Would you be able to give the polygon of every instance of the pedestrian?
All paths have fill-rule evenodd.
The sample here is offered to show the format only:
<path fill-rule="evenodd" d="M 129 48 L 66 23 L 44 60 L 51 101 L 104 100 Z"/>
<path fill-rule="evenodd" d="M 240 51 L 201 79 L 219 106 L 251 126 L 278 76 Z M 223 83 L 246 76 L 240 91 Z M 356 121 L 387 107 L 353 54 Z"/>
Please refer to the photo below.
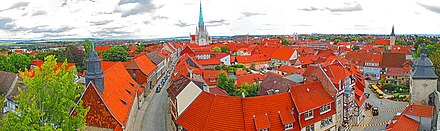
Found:
<path fill-rule="evenodd" d="M 381 104 L 383 104 L 383 101 L 381 99 Z"/>

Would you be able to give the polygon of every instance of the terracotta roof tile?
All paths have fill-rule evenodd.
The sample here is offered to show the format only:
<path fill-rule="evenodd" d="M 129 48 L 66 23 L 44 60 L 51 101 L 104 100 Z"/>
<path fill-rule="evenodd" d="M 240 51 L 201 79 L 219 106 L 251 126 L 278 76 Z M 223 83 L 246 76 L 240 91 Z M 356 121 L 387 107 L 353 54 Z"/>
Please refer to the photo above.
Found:
<path fill-rule="evenodd" d="M 280 48 L 276 49 L 274 53 L 273 53 L 271 58 L 276 59 L 283 60 L 287 61 L 290 60 L 290 59 L 292 55 L 295 51 L 294 49 L 290 48 Z"/>
<path fill-rule="evenodd" d="M 139 57 L 133 60 L 135 61 L 135 62 L 143 73 L 148 76 L 158 67 L 151 61 L 150 60 L 147 56 L 144 55 Z"/>

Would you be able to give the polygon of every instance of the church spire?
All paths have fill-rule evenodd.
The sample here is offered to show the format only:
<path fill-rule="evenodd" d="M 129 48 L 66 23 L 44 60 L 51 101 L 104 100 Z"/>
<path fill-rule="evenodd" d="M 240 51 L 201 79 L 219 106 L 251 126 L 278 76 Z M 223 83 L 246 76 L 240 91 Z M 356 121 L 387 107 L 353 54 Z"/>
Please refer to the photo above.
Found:
<path fill-rule="evenodd" d="M 87 66 L 85 80 L 86 78 L 86 83 L 87 85 L 92 82 L 101 92 L 104 92 L 104 74 L 101 67 L 101 61 L 98 56 L 98 54 L 95 50 L 95 45 L 92 41 L 92 49 L 90 53 L 88 55 L 88 59 L 86 60 Z"/>
<path fill-rule="evenodd" d="M 199 18 L 199 23 L 198 24 L 200 25 L 204 25 L 203 14 L 202 13 L 202 9 L 201 0 L 200 1 L 200 5 Z"/>
<path fill-rule="evenodd" d="M 391 36 L 395 36 L 394 30 L 394 26 L 393 24 L 392 29 Z"/>
<path fill-rule="evenodd" d="M 428 55 L 428 54 L 426 46 L 425 42 L 424 44 L 423 42 L 421 50 L 420 57 L 427 57 Z"/>

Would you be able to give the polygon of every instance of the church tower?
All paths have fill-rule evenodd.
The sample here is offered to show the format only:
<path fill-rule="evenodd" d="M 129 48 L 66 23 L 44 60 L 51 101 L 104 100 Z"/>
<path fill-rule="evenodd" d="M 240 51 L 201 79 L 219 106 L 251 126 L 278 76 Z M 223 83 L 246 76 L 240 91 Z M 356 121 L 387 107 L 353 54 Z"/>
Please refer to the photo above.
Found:
<path fill-rule="evenodd" d="M 392 31 L 390 35 L 391 36 L 390 39 L 390 46 L 394 46 L 395 44 L 395 38 L 396 40 L 394 30 L 394 24 L 392 27 Z"/>
<path fill-rule="evenodd" d="M 208 45 L 212 42 L 207 30 L 204 24 L 203 16 L 202 12 L 202 8 L 201 1 L 200 2 L 200 6 L 199 17 L 198 26 L 196 28 L 196 39 L 195 41 L 198 45 L 203 46 Z"/>
<path fill-rule="evenodd" d="M 85 80 L 86 78 L 86 85 L 87 85 L 91 82 L 102 92 L 104 92 L 104 76 L 103 72 L 101 68 L 101 61 L 98 56 L 98 54 L 94 49 L 95 46 L 93 42 L 92 44 L 92 50 L 88 55 L 88 59 L 86 60 L 87 66 Z"/>
<path fill-rule="evenodd" d="M 422 47 L 420 57 L 416 60 L 412 70 L 411 69 L 410 84 L 410 104 L 417 104 L 428 105 L 429 99 L 429 95 L 437 90 L 437 83 L 438 77 L 435 73 L 435 69 L 434 69 L 432 61 L 428 58 L 428 54 L 426 46 L 426 44 L 423 44 Z"/>

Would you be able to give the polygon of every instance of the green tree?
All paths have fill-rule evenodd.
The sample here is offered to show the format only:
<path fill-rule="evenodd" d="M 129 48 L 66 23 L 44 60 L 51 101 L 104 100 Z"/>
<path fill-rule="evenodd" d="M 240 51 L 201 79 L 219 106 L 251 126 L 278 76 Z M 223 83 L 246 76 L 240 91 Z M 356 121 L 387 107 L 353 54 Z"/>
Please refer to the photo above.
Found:
<path fill-rule="evenodd" d="M 222 52 L 221 48 L 220 48 L 216 46 L 216 47 L 213 48 L 214 53 L 215 52 L 219 52 L 218 53 Z"/>
<path fill-rule="evenodd" d="M 65 130 L 69 131 L 80 130 L 84 130 L 85 126 L 85 117 L 90 107 L 84 108 L 83 109 L 81 100 L 77 101 L 81 94 L 84 90 L 84 86 L 74 82 L 75 76 L 73 73 L 75 67 L 65 68 L 67 66 L 67 62 L 63 63 L 62 67 L 56 70 L 57 66 L 56 58 L 53 56 L 48 56 L 45 60 L 46 62 L 41 66 L 41 70 L 38 66 L 35 69 L 35 75 L 33 78 L 27 77 L 32 73 L 28 72 L 21 72 L 24 84 L 28 88 L 24 89 L 19 88 L 19 94 L 17 98 L 19 106 L 18 105 L 17 112 L 21 115 L 19 116 L 14 113 L 8 113 L 6 117 L 0 121 L 0 130 L 17 130 L 21 131 L 34 130 Z M 74 115 L 70 114 L 73 108 L 75 111 Z"/>
<path fill-rule="evenodd" d="M 17 72 L 17 70 L 11 62 L 6 56 L 2 55 L 0 55 L 0 69 L 1 71 L 12 72 Z"/>
<path fill-rule="evenodd" d="M 359 46 L 355 46 L 351 49 L 355 50 L 359 50 L 360 49 Z"/>
<path fill-rule="evenodd" d="M 258 93 L 260 86 L 259 84 L 249 84 L 245 82 L 243 83 L 242 84 L 241 88 L 237 89 L 236 90 L 237 93 L 235 93 L 239 96 L 243 94 L 247 97 L 259 96 L 258 95 Z"/>
<path fill-rule="evenodd" d="M 1 105 L 0 103 L 0 109 L 1 109 L 5 108 L 4 103 L 3 103 L 5 99 L 4 94 L 0 94 L 0 101 Z"/>
<path fill-rule="evenodd" d="M 125 51 L 125 48 L 118 46 L 113 46 L 115 47 L 111 47 L 110 49 L 103 52 L 102 51 L 102 56 L 105 61 L 109 61 L 124 62 L 128 60 L 129 55 L 127 51 L 126 49 Z"/>
<path fill-rule="evenodd" d="M 237 88 L 235 86 L 235 80 L 230 78 L 223 72 L 222 71 L 219 75 L 218 81 L 218 85 L 217 86 L 222 89 L 226 91 L 229 95 L 234 96 L 236 95 L 236 90 Z"/>
<path fill-rule="evenodd" d="M 12 63 L 16 70 L 19 71 L 24 71 L 29 68 L 31 61 L 29 57 L 25 55 L 21 54 L 12 54 L 9 58 L 10 63 Z M 15 71 L 14 71 L 15 73 L 17 72 Z"/>
<path fill-rule="evenodd" d="M 382 86 L 385 82 L 385 79 L 380 79 L 379 82 Z"/>
<path fill-rule="evenodd" d="M 222 66 L 220 65 L 216 65 L 214 69 L 217 70 L 221 70 L 222 68 Z"/>
<path fill-rule="evenodd" d="M 136 48 L 135 53 L 138 54 L 143 51 L 143 49 L 146 47 L 142 45 L 137 45 Z"/>
<path fill-rule="evenodd" d="M 228 52 L 228 47 L 226 46 L 222 46 L 221 48 L 221 52 Z"/>
<path fill-rule="evenodd" d="M 436 51 L 429 54 L 429 57 L 432 62 L 433 62 L 433 66 L 434 66 L 437 76 L 440 76 L 440 49 Z"/>
<path fill-rule="evenodd" d="M 292 45 L 292 41 L 291 43 L 288 39 L 285 38 L 282 38 L 281 41 L 283 45 Z"/>
<path fill-rule="evenodd" d="M 84 43 L 83 41 L 84 52 L 83 52 L 85 56 L 88 56 L 89 52 L 91 52 L 91 51 L 93 47 L 92 42 L 91 42 L 87 39 L 85 39 Z"/>

